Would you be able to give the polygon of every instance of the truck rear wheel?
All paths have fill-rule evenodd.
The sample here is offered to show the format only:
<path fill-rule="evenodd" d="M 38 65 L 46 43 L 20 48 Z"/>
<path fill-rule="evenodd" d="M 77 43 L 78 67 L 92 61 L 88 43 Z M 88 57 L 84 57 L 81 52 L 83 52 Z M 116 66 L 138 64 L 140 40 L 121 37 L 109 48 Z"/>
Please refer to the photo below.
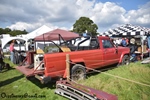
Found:
<path fill-rule="evenodd" d="M 130 61 L 130 59 L 128 55 L 124 55 L 124 56 L 121 63 L 118 65 L 129 65 Z"/>
<path fill-rule="evenodd" d="M 71 72 L 71 78 L 73 81 L 82 80 L 86 78 L 86 71 L 84 66 L 80 64 L 76 64 L 72 67 Z"/>

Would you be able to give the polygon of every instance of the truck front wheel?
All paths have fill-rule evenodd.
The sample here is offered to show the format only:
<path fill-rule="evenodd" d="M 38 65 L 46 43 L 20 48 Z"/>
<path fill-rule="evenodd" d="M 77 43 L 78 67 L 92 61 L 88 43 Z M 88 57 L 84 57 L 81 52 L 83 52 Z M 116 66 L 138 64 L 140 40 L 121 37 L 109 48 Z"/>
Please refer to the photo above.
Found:
<path fill-rule="evenodd" d="M 80 64 L 76 64 L 72 67 L 71 72 L 71 78 L 73 81 L 82 80 L 86 78 L 86 71 L 84 66 Z"/>
<path fill-rule="evenodd" d="M 129 65 L 130 61 L 130 59 L 128 55 L 124 55 L 124 56 L 121 63 L 118 65 Z"/>

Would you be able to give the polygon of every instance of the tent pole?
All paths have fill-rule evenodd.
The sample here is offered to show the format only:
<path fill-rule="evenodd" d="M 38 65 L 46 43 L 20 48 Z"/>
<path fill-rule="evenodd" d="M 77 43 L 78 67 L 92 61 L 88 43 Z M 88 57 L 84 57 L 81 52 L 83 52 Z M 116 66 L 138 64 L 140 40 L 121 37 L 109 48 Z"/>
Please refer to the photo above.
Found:
<path fill-rule="evenodd" d="M 142 39 L 141 43 L 142 41 L 142 58 L 141 58 L 143 61 L 144 51 L 144 42 L 143 44 L 144 41 L 142 36 L 141 40 Z"/>
<path fill-rule="evenodd" d="M 45 49 L 45 39 L 44 34 L 43 34 L 44 46 L 44 51 Z"/>

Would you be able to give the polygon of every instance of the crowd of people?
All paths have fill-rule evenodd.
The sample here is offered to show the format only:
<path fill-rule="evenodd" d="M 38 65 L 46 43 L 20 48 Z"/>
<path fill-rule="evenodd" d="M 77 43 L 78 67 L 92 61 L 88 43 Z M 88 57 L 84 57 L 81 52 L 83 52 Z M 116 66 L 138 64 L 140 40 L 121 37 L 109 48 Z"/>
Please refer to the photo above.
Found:
<path fill-rule="evenodd" d="M 136 56 L 135 51 L 137 51 L 138 47 L 135 42 L 135 39 L 133 38 L 129 39 L 127 38 L 124 37 L 120 38 L 112 39 L 113 43 L 118 46 L 129 47 L 130 49 L 130 57 L 131 55 L 130 60 L 133 61 L 137 61 L 137 57 Z"/>
<path fill-rule="evenodd" d="M 138 51 L 138 47 L 139 47 L 136 42 L 136 39 L 134 37 L 130 38 L 122 37 L 123 38 L 118 38 L 112 39 L 112 41 L 115 45 L 119 46 L 128 47 L 130 48 L 130 57 L 131 55 L 130 60 L 134 62 L 134 61 L 138 61 L 138 58 L 136 53 L 134 52 L 137 51 Z M 150 36 L 146 36 L 148 37 L 144 40 L 144 45 L 145 45 L 148 52 L 148 56 L 150 57 Z M 141 56 L 143 56 L 142 54 Z M 141 45 L 140 46 L 141 48 Z"/>
<path fill-rule="evenodd" d="M 22 60 L 23 62 L 24 57 L 20 54 L 20 51 L 19 51 L 14 48 L 15 44 L 15 40 L 12 40 L 9 47 L 10 57 L 10 61 L 15 64 L 19 64 Z M 0 72 L 2 70 L 5 62 L 4 61 L 4 56 L 3 49 L 1 47 L 1 42 L 0 45 Z M 33 47 L 34 43 L 32 40 L 31 42 L 28 46 L 28 50 L 32 50 L 35 48 Z"/>
<path fill-rule="evenodd" d="M 3 71 L 1 70 L 5 68 L 3 67 L 7 67 L 8 70 L 9 68 L 8 69 L 9 65 L 8 64 L 4 62 L 4 56 L 3 49 L 1 47 L 1 43 L 0 45 L 0 72 Z M 15 59 L 15 51 L 16 51 L 14 47 L 14 42 L 16 41 L 13 40 L 10 45 L 9 47 L 10 57 L 11 62 L 14 63 Z"/>

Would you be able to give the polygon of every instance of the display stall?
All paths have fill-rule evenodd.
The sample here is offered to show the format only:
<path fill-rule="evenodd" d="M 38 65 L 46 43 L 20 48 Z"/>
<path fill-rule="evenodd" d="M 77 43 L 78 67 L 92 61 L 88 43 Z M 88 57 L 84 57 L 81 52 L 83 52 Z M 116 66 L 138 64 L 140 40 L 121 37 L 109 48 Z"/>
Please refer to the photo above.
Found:
<path fill-rule="evenodd" d="M 142 55 L 142 59 L 143 59 L 143 55 L 148 53 L 147 46 L 145 43 L 145 41 L 148 35 L 149 37 L 150 33 L 150 28 L 140 27 L 142 26 L 137 26 L 129 24 L 124 24 L 126 25 L 123 25 L 119 27 L 113 29 L 109 29 L 109 30 L 101 34 L 102 35 L 106 36 L 106 35 L 110 37 L 117 37 L 121 38 L 124 37 L 129 39 L 134 38 L 136 42 L 137 46 L 138 44 L 138 50 L 134 53 L 140 54 Z"/>

